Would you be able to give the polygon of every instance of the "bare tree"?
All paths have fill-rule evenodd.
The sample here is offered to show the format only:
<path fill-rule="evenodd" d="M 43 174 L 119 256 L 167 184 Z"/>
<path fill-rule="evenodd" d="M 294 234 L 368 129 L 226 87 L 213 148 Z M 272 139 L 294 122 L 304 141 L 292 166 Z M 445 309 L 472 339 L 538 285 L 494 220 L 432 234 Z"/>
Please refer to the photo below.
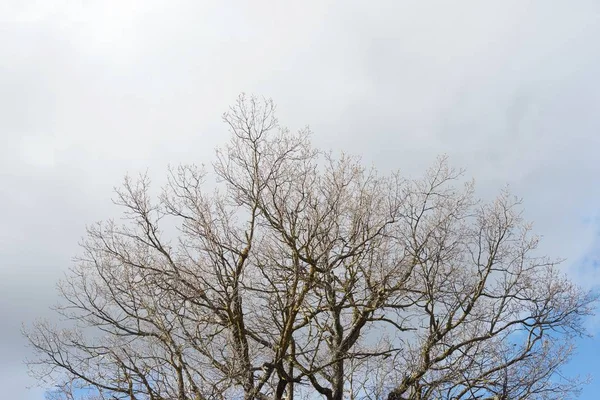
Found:
<path fill-rule="evenodd" d="M 355 399 L 564 399 L 576 393 L 581 382 L 558 373 L 573 351 L 572 338 L 585 333 L 581 324 L 596 298 L 573 284 L 560 273 L 556 261 L 534 254 L 538 241 L 519 214 L 519 201 L 504 191 L 489 205 L 475 200 L 472 182 L 462 183 L 462 172 L 453 170 L 443 158 L 420 179 L 406 179 L 396 172 L 385 175 L 364 167 L 359 159 L 345 155 L 337 157 L 313 148 L 308 129 L 293 134 L 277 124 L 273 102 L 242 96 L 224 116 L 232 135 L 228 144 L 218 151 L 211 173 L 190 164 L 171 169 L 161 195 L 151 197 L 149 177 L 126 178 L 114 201 L 123 209 L 123 220 L 98 223 L 88 228 L 81 256 L 59 286 L 63 301 L 55 310 L 69 323 L 60 328 L 41 320 L 25 332 L 37 355 L 29 364 L 34 375 L 57 388 L 52 398 L 128 399 L 132 400 L 277 399 L 324 398 L 328 400 Z M 206 190 L 209 177 L 218 181 L 216 190 Z M 178 228 L 177 235 L 166 235 L 173 226 Z"/>

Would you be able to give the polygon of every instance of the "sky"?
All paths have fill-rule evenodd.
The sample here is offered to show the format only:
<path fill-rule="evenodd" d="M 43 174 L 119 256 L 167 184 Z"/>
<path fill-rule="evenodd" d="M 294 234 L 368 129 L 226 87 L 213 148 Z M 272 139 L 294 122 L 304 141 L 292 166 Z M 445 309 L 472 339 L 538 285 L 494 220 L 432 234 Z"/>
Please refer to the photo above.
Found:
<path fill-rule="evenodd" d="M 43 399 L 43 393 L 27 375 L 23 360 L 29 353 L 20 334 L 21 324 L 51 314 L 47 307 L 56 301 L 55 282 L 71 263 L 87 224 L 117 215 L 110 198 L 125 174 L 144 171 L 160 182 L 168 164 L 212 162 L 215 147 L 227 140 L 227 130 L 220 116 L 242 91 L 272 98 L 278 105 L 279 121 L 294 131 L 309 124 L 317 147 L 356 154 L 383 170 L 398 169 L 416 177 L 442 153 L 476 180 L 478 195 L 486 199 L 508 184 L 513 192 L 524 199 L 525 216 L 543 237 L 541 252 L 567 258 L 562 268 L 580 285 L 592 289 L 600 286 L 600 112 L 600 50 L 600 2 L 594 0 L 558 1 L 360 1 L 247 2 L 197 1 L 0 0 L 0 276 L 0 388 L 3 397 L 18 400 Z M 589 375 L 597 380 L 585 389 L 580 399 L 596 399 L 600 386 L 600 339 L 592 338 L 578 342 L 580 351 L 568 367 L 569 373 Z M 600 333 L 600 316 L 587 321 L 591 333 Z"/>

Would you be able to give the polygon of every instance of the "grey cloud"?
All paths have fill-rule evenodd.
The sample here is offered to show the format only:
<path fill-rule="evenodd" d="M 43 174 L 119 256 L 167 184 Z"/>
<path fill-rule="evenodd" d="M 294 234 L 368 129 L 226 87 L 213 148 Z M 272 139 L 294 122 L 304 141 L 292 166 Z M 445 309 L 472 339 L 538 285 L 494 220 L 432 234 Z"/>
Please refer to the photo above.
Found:
<path fill-rule="evenodd" d="M 0 206 L 2 221 L 0 228 L 0 314 L 7 329 L 1 330 L 0 372 L 0 384 L 7 399 L 40 399 L 40 392 L 25 392 L 24 344 L 18 332 L 21 322 L 49 314 L 46 307 L 54 301 L 54 283 L 77 252 L 76 244 L 86 224 L 112 216 L 111 191 L 125 173 L 148 169 L 158 183 L 168 162 L 211 162 L 215 148 L 227 135 L 219 116 L 241 91 L 270 96 L 278 103 L 280 121 L 295 130 L 309 123 L 318 146 L 357 153 L 383 169 L 399 168 L 414 176 L 423 170 L 440 152 L 448 153 L 454 165 L 467 168 L 467 175 L 476 177 L 481 197 L 489 197 L 507 182 L 525 201 L 526 217 L 535 220 L 537 231 L 544 235 L 542 251 L 569 258 L 569 272 L 582 283 L 597 284 L 600 276 L 593 268 L 578 261 L 598 255 L 597 231 L 582 221 L 599 213 L 598 114 L 600 56 L 595 46 L 600 33 L 600 6 L 594 0 L 574 3 L 508 1 L 491 4 L 380 2 L 377 7 L 358 2 L 305 2 L 288 6 L 261 1 L 227 6 L 217 2 L 155 2 L 59 4 L 13 2 L 0 11 Z"/>

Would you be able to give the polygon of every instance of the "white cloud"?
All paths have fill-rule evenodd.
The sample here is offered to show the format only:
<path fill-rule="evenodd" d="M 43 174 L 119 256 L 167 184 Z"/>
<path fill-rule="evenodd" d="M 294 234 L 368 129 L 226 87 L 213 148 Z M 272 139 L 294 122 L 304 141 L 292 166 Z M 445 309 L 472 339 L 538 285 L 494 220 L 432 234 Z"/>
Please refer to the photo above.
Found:
<path fill-rule="evenodd" d="M 44 293 L 20 308 L 13 293 L 28 292 L 28 282 L 37 281 L 38 294 L 52 291 L 52 282 L 71 257 L 85 224 L 111 215 L 111 189 L 127 171 L 150 169 L 150 174 L 160 178 L 167 163 L 183 161 L 210 162 L 214 146 L 223 142 L 226 132 L 219 116 L 241 91 L 270 96 L 278 103 L 280 120 L 294 130 L 310 123 L 317 145 L 359 153 L 382 168 L 400 168 L 410 174 L 419 173 L 442 151 L 477 179 L 481 196 L 488 196 L 507 182 L 525 200 L 526 214 L 544 236 L 543 251 L 570 258 L 572 275 L 581 282 L 600 284 L 600 276 L 593 266 L 578 267 L 577 260 L 598 255 L 596 231 L 585 225 L 584 218 L 597 215 L 600 208 L 600 166 L 598 161 L 600 117 L 596 111 L 600 98 L 600 57 L 595 46 L 600 33 L 600 5 L 592 0 L 573 3 L 522 1 L 452 3 L 448 2 L 380 2 L 377 7 L 361 2 L 304 2 L 292 5 L 271 2 L 123 1 L 2 2 L 0 9 L 0 209 L 9 211 L 0 228 L 0 251 L 7 294 L 0 295 L 0 310 L 9 310 L 3 320 L 21 322 L 25 306 L 29 314 L 44 314 L 49 299 Z M 19 380 L 0 375 L 0 384 L 9 398 L 23 398 Z M 19 354 L 2 361 L 22 375 Z M 13 332 L 3 342 L 19 340 Z"/>

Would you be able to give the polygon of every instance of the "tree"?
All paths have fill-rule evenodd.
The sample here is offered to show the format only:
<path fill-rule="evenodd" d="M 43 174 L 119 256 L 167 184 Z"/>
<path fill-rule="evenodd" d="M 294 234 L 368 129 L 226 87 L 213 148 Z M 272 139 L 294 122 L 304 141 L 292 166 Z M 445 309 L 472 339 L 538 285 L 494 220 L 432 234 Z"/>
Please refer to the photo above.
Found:
<path fill-rule="evenodd" d="M 292 133 L 277 124 L 273 102 L 242 96 L 223 117 L 231 132 L 230 142 L 217 152 L 211 175 L 204 169 L 189 164 L 170 169 L 162 194 L 152 197 L 148 177 L 126 178 L 114 201 L 123 209 L 124 222 L 106 221 L 88 227 L 81 256 L 59 286 L 63 302 L 55 310 L 70 323 L 62 328 L 40 321 L 25 333 L 37 356 L 29 362 L 33 374 L 56 387 L 56 398 L 141 399 L 157 400 L 346 398 L 357 399 L 564 399 L 577 392 L 580 381 L 557 374 L 573 352 L 572 337 L 584 334 L 583 318 L 590 313 L 596 297 L 573 284 L 560 273 L 556 261 L 534 254 L 538 241 L 521 217 L 518 200 L 505 191 L 489 204 L 475 200 L 472 182 L 462 183 L 462 172 L 451 168 L 443 157 L 419 180 L 403 178 L 398 172 L 385 175 L 364 167 L 358 158 L 319 151 L 312 146 L 308 129 Z M 205 189 L 210 176 L 219 181 L 215 190 Z M 177 226 L 177 235 L 166 234 Z"/>

